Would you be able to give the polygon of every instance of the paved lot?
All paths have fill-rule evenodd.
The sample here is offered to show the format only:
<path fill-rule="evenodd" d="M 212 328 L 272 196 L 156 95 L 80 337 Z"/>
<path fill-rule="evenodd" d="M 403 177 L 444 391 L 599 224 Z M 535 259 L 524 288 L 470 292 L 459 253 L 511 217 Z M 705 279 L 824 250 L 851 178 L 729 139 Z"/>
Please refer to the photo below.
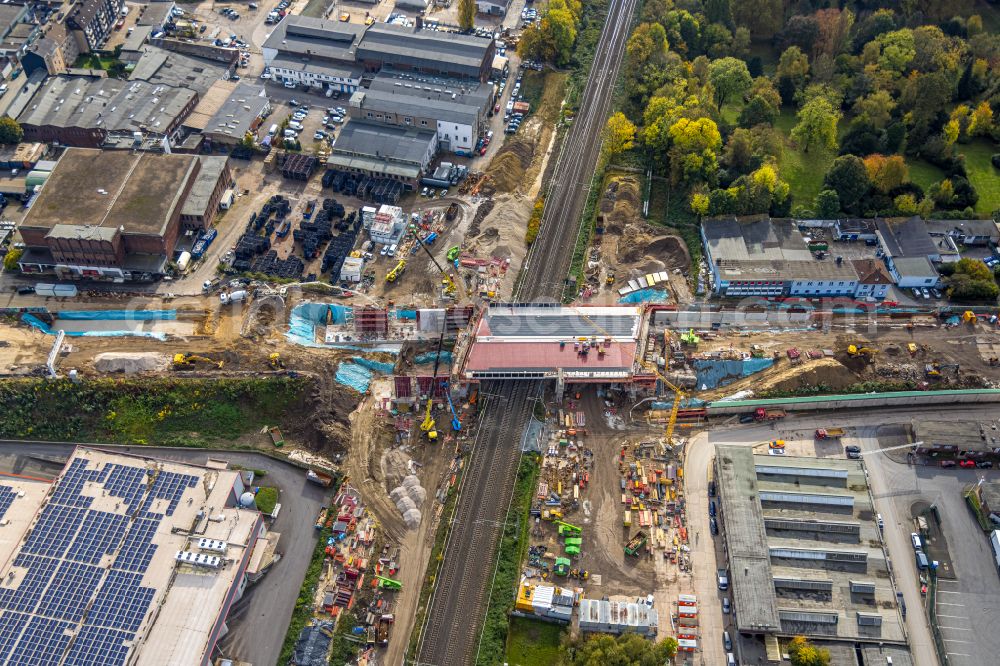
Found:
<path fill-rule="evenodd" d="M 1000 577 L 994 564 L 990 546 L 962 497 L 962 490 L 982 477 L 997 479 L 998 472 L 991 470 L 940 469 L 936 467 L 912 466 L 896 462 L 883 455 L 866 455 L 869 465 L 874 487 L 881 487 L 875 498 L 886 521 L 886 538 L 889 543 L 897 581 L 905 593 L 910 619 L 921 607 L 917 574 L 909 535 L 915 529 L 909 517 L 914 502 L 923 502 L 936 505 L 941 517 L 941 529 L 949 547 L 953 579 L 941 578 L 937 606 L 939 624 L 950 663 L 955 666 L 995 663 L 1000 646 Z M 867 451 L 875 440 L 869 437 L 863 447 Z"/>
<path fill-rule="evenodd" d="M 262 580 L 248 590 L 242 599 L 234 605 L 229 617 L 229 632 L 220 642 L 219 648 L 228 657 L 234 657 L 260 665 L 276 664 L 287 626 L 315 544 L 314 520 L 326 501 L 328 493 L 317 486 L 307 483 L 302 470 L 263 455 L 241 452 L 165 449 L 153 447 L 121 447 L 123 451 L 154 457 L 198 464 L 204 464 L 209 457 L 227 460 L 232 464 L 264 470 L 268 473 L 261 482 L 282 488 L 280 500 L 282 507 L 278 517 L 269 528 L 282 534 L 277 549 L 283 557 Z M 0 445 L 0 470 L 52 478 L 60 471 L 72 445 L 50 444 L 31 444 L 3 441 Z"/>

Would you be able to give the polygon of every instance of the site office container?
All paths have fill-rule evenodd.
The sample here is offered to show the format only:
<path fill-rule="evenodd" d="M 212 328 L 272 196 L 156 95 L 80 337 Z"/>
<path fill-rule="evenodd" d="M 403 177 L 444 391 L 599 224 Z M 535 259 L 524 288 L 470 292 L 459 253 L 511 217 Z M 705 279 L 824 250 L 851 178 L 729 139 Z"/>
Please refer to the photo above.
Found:
<path fill-rule="evenodd" d="M 678 602 L 680 606 L 697 606 L 697 598 L 695 595 L 691 595 L 681 594 L 678 598 Z"/>
<path fill-rule="evenodd" d="M 697 616 L 698 610 L 696 605 L 686 605 L 684 606 L 679 606 L 678 613 L 679 617 L 684 618 L 696 618 Z"/>

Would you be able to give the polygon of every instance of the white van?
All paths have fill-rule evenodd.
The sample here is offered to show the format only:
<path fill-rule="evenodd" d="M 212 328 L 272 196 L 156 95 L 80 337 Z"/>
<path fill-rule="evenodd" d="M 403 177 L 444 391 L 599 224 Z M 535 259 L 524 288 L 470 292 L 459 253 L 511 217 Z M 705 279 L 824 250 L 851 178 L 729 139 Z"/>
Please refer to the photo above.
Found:
<path fill-rule="evenodd" d="M 394 257 L 397 249 L 397 244 L 392 244 L 389 248 L 386 254 L 390 257 Z"/>
<path fill-rule="evenodd" d="M 296 85 L 295 81 L 289 80 L 285 80 L 284 83 L 284 87 L 288 89 L 295 89 Z"/>
<path fill-rule="evenodd" d="M 727 652 L 727 666 L 736 666 L 737 662 L 736 661 L 733 653 L 729 652 L 728 654 Z"/>
<path fill-rule="evenodd" d="M 272 136 L 276 135 L 277 132 L 279 128 L 280 127 L 276 124 L 272 124 L 270 128 L 269 127 L 268 136 Z"/>

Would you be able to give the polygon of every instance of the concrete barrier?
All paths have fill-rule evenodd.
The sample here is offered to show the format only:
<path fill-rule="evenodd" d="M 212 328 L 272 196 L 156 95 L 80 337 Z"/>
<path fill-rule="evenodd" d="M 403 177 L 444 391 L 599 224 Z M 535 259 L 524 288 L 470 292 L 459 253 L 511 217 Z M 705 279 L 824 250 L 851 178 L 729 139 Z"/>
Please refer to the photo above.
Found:
<path fill-rule="evenodd" d="M 707 407 L 710 416 L 745 413 L 753 411 L 759 407 L 784 409 L 788 411 L 807 411 L 831 409 L 854 409 L 874 407 L 901 407 L 933 404 L 982 403 L 1000 403 L 1000 389 L 969 389 L 965 390 L 910 391 L 864 394 L 852 394 L 731 401 L 717 401 L 709 403 Z"/>

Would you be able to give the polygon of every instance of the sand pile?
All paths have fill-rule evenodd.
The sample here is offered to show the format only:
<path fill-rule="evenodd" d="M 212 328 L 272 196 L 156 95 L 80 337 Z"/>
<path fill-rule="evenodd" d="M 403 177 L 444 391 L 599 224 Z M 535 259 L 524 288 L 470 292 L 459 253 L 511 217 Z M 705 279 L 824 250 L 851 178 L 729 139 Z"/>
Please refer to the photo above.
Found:
<path fill-rule="evenodd" d="M 641 200 L 639 179 L 632 176 L 616 176 L 611 179 L 600 201 L 599 212 L 604 217 L 605 227 L 608 233 L 621 233 L 627 225 L 640 220 Z"/>
<path fill-rule="evenodd" d="M 640 262 L 646 259 L 658 262 L 670 269 L 679 268 L 686 271 L 690 266 L 690 259 L 686 247 L 679 237 L 658 233 L 647 225 L 643 224 L 627 225 L 618 240 L 616 258 L 619 263 L 630 264 Z"/>
<path fill-rule="evenodd" d="M 512 192 L 524 181 L 525 171 L 531 164 L 535 149 L 535 141 L 519 139 L 507 142 L 490 163 L 487 173 L 491 180 L 491 185 L 499 192 Z"/>
<path fill-rule="evenodd" d="M 166 354 L 155 352 L 139 352 L 129 353 L 107 352 L 96 355 L 94 359 L 94 369 L 102 373 L 114 373 L 135 374 L 145 372 L 157 372 L 167 370 L 170 364 L 170 357 Z"/>

